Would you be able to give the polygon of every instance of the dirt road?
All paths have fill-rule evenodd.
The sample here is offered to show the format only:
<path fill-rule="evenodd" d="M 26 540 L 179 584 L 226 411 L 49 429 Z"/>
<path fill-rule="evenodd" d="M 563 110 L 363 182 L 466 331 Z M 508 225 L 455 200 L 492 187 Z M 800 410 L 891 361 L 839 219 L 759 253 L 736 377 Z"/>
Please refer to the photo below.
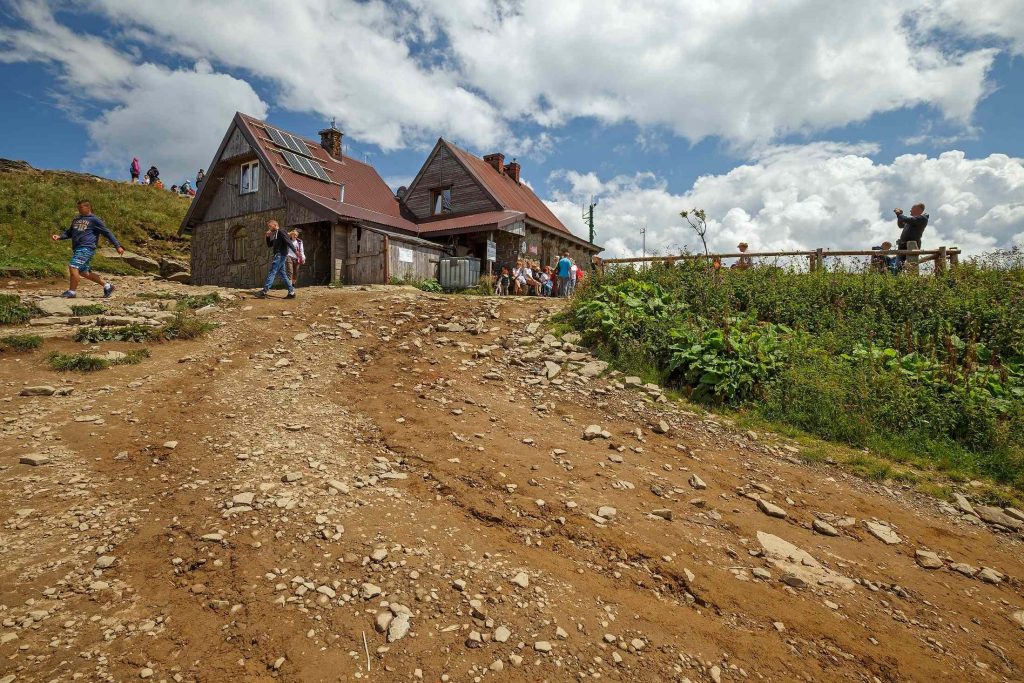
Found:
<path fill-rule="evenodd" d="M 151 359 L 86 375 L 60 375 L 46 368 L 43 353 L 0 355 L 0 521 L 0 682 L 93 680 L 216 681 L 561 681 L 603 678 L 616 681 L 1024 681 L 1024 557 L 1021 532 L 1009 533 L 895 486 L 872 484 L 799 459 L 799 448 L 773 435 L 746 433 L 663 399 L 658 388 L 628 386 L 567 339 L 545 336 L 544 320 L 559 304 L 534 300 L 434 296 L 396 287 L 371 291 L 309 289 L 296 300 L 231 300 L 204 314 L 222 325 L 201 341 L 150 344 Z M 71 386 L 71 396 L 20 396 L 32 385 Z M 82 345 L 55 337 L 45 349 L 80 349 Z M 28 454 L 44 456 L 45 465 L 22 464 Z M 136 346 L 110 342 L 102 351 Z"/>

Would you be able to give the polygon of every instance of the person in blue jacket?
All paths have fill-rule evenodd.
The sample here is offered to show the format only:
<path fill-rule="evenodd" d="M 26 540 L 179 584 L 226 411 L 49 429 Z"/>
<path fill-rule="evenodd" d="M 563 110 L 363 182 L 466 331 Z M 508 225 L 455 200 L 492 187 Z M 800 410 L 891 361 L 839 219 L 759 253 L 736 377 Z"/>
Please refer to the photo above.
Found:
<path fill-rule="evenodd" d="M 110 297 L 114 288 L 112 284 L 106 282 L 92 270 L 90 264 L 98 245 L 100 235 L 104 237 L 115 247 L 118 254 L 124 254 L 124 249 L 112 232 L 99 217 L 93 215 L 91 204 L 88 200 L 80 200 L 77 205 L 79 215 L 73 219 L 69 228 L 60 234 L 53 234 L 50 238 L 54 241 L 71 239 L 73 256 L 69 262 L 69 289 L 59 296 L 66 298 L 75 298 L 80 278 L 83 277 L 100 285 L 103 289 L 105 299 Z"/>

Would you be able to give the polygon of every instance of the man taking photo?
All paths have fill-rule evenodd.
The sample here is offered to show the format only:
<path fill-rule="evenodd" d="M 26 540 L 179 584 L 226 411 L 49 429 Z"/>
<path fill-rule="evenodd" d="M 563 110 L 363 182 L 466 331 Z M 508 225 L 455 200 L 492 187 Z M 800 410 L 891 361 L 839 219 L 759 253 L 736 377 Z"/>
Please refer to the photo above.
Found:
<path fill-rule="evenodd" d="M 921 240 L 930 216 L 924 212 L 926 206 L 922 203 L 918 203 L 912 206 L 910 215 L 906 216 L 901 208 L 894 209 L 897 219 L 897 223 L 902 231 L 897 243 L 897 250 L 906 250 L 908 242 L 917 242 L 917 248 L 921 249 Z M 902 253 L 899 257 L 901 267 L 908 257 Z"/>

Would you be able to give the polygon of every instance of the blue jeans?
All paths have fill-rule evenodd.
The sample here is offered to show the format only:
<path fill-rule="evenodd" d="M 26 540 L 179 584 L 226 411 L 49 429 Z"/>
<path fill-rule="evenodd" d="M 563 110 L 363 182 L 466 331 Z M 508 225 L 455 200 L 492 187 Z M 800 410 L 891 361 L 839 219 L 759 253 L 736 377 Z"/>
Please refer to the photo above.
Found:
<path fill-rule="evenodd" d="M 294 287 L 287 274 L 286 263 L 286 254 L 275 254 L 263 287 L 264 292 L 269 291 L 274 284 L 277 277 L 280 276 L 287 288 L 289 294 L 294 293 Z"/>

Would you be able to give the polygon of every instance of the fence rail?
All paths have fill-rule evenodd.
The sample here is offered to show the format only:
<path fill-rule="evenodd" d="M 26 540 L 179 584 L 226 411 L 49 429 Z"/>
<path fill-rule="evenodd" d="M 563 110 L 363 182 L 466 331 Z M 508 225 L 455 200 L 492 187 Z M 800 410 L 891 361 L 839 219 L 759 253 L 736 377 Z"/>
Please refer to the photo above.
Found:
<path fill-rule="evenodd" d="M 930 250 L 917 249 L 917 242 L 908 242 L 908 249 L 872 250 L 827 250 L 823 249 L 796 251 L 716 253 L 712 254 L 684 254 L 672 256 L 658 256 L 603 259 L 601 263 L 602 270 L 606 265 L 619 264 L 666 262 L 670 264 L 676 261 L 685 260 L 740 258 L 754 259 L 761 257 L 805 257 L 809 259 L 809 268 L 813 272 L 823 268 L 825 257 L 850 257 L 907 256 L 904 269 L 917 275 L 921 264 L 934 261 L 936 273 L 944 272 L 948 266 L 953 269 L 959 264 L 960 248 L 956 247 L 948 248 L 944 246 Z"/>

